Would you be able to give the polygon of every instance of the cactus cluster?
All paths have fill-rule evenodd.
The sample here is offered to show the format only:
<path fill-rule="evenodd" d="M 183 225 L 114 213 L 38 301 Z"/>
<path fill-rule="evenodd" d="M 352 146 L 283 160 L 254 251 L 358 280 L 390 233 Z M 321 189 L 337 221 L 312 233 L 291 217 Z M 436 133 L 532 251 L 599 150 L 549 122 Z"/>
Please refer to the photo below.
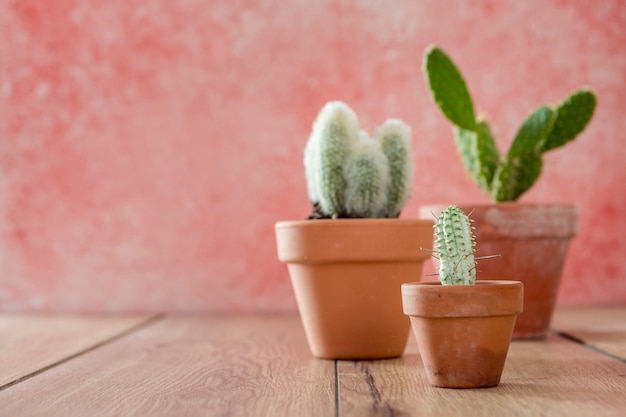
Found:
<path fill-rule="evenodd" d="M 596 104 L 595 93 L 586 89 L 580 89 L 572 94 L 556 107 L 542 106 L 530 114 L 519 129 L 509 150 L 505 155 L 500 155 L 487 121 L 476 117 L 472 100 L 465 82 L 460 72 L 451 59 L 439 48 L 432 46 L 426 50 L 424 61 L 424 73 L 435 102 L 443 113 L 455 126 L 454 132 L 456 144 L 463 163 L 474 181 L 496 201 L 515 201 L 535 183 L 542 170 L 542 155 L 546 152 L 562 146 L 573 139 L 583 131 L 593 116 Z"/>
<path fill-rule="evenodd" d="M 411 144 L 411 130 L 405 123 L 396 119 L 389 119 L 378 128 L 373 138 L 361 129 L 356 113 L 343 102 L 336 101 L 327 103 L 321 111 L 313 125 L 313 129 L 304 151 L 304 163 L 308 194 L 314 209 L 313 218 L 394 218 L 399 216 L 401 210 L 410 197 L 413 175 L 413 166 Z"/>
<path fill-rule="evenodd" d="M 475 242 L 469 217 L 460 209 L 455 206 L 449 206 L 440 215 L 435 226 L 435 235 L 436 251 L 439 262 L 439 279 L 443 285 L 474 285 L 476 280 L 476 263 L 474 255 L 475 249 Z"/>

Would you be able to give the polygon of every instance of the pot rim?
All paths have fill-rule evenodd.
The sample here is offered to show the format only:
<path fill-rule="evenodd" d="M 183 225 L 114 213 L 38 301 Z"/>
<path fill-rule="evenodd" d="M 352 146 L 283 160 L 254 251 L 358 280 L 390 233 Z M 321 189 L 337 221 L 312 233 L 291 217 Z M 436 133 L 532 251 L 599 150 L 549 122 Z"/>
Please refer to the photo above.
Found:
<path fill-rule="evenodd" d="M 560 207 L 576 209 L 580 207 L 578 203 L 570 202 L 530 202 L 508 201 L 502 202 L 476 202 L 478 203 L 464 202 L 438 203 L 422 204 L 421 203 L 420 208 L 435 207 L 447 207 L 451 205 L 454 205 L 461 208 L 463 207 L 468 208 L 474 207 L 478 208 L 503 207 L 518 207 L 533 208 L 556 207 Z"/>
<path fill-rule="evenodd" d="M 439 281 L 432 281 L 410 282 L 402 284 L 403 292 L 406 287 L 408 291 L 416 287 L 427 286 L 439 286 L 445 291 L 449 289 L 468 287 L 470 288 L 478 286 L 493 285 L 516 285 L 517 283 L 521 283 L 521 281 L 515 280 L 504 280 L 506 279 L 498 280 L 487 280 L 477 279 L 474 285 L 444 285 Z"/>
<path fill-rule="evenodd" d="M 411 316 L 447 318 L 456 317 L 478 317 L 512 315 L 523 312 L 523 285 L 522 281 L 504 280 L 477 280 L 475 285 L 442 285 L 439 281 L 427 282 L 414 282 L 402 284 L 401 288 L 404 314 Z"/>
<path fill-rule="evenodd" d="M 339 219 L 313 219 L 291 220 L 283 220 L 275 222 L 275 228 L 279 229 L 295 227 L 306 227 L 311 228 L 320 227 L 354 227 L 373 226 L 377 227 L 382 225 L 392 227 L 406 226 L 412 224 L 417 225 L 430 224 L 434 224 L 433 220 L 427 219 L 388 218 L 343 218 Z"/>
<path fill-rule="evenodd" d="M 501 202 L 503 203 L 479 204 L 460 204 L 456 205 L 475 222 L 476 229 L 475 234 L 479 241 L 482 237 L 492 239 L 513 238 L 517 239 L 528 238 L 561 238 L 570 239 L 578 234 L 580 208 L 577 204 L 559 203 L 535 203 Z M 418 217 L 423 219 L 435 217 L 449 205 L 437 204 L 430 205 L 421 205 L 418 209 Z"/>
<path fill-rule="evenodd" d="M 347 262 L 422 262 L 430 257 L 433 241 L 433 221 L 421 219 L 344 219 L 326 220 L 303 220 L 278 222 L 275 226 L 278 256 L 280 261 L 288 263 L 313 264 Z M 415 278 L 409 277 L 407 281 Z"/>

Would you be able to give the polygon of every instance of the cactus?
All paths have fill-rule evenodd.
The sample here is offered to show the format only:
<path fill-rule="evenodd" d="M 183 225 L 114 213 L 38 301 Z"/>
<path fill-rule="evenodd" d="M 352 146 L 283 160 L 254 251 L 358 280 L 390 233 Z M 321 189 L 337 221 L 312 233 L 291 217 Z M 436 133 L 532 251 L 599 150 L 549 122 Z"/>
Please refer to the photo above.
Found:
<path fill-rule="evenodd" d="M 413 177 L 413 168 L 410 128 L 400 120 L 390 119 L 378 128 L 374 138 L 368 136 L 367 132 L 361 130 L 357 116 L 344 102 L 328 102 L 320 112 L 315 122 L 304 152 L 305 173 L 309 198 L 314 208 L 312 218 L 395 218 L 409 199 Z"/>
<path fill-rule="evenodd" d="M 441 214 L 435 226 L 436 250 L 438 254 L 439 264 L 439 279 L 443 285 L 474 285 L 476 278 L 476 263 L 474 255 L 475 249 L 474 237 L 468 216 L 456 206 L 448 206 Z"/>
<path fill-rule="evenodd" d="M 387 157 L 391 182 L 389 187 L 386 211 L 390 217 L 398 217 L 403 207 L 410 197 L 411 187 L 413 180 L 413 167 L 411 137 L 412 136 L 410 128 L 400 120 L 394 119 L 386 120 L 377 130 L 375 136 L 381 144 L 383 152 Z"/>
<path fill-rule="evenodd" d="M 543 164 L 542 157 L 544 153 L 562 146 L 572 140 L 583 131 L 592 118 L 597 102 L 595 94 L 588 89 L 581 89 L 571 94 L 556 107 L 541 106 L 529 115 L 518 131 L 508 152 L 504 155 L 500 155 L 487 121 L 476 118 L 474 111 L 474 105 L 465 82 L 460 72 L 451 59 L 439 48 L 432 46 L 426 50 L 424 61 L 424 73 L 434 100 L 442 112 L 455 126 L 454 132 L 455 140 L 462 161 L 473 180 L 496 201 L 515 201 L 535 183 L 541 172 Z"/>
<path fill-rule="evenodd" d="M 362 132 L 358 141 L 354 146 L 346 162 L 344 176 L 346 180 L 345 199 L 345 211 L 363 217 L 385 217 L 387 206 L 387 192 L 390 182 L 390 175 L 388 161 L 381 148 L 381 143 Z"/>

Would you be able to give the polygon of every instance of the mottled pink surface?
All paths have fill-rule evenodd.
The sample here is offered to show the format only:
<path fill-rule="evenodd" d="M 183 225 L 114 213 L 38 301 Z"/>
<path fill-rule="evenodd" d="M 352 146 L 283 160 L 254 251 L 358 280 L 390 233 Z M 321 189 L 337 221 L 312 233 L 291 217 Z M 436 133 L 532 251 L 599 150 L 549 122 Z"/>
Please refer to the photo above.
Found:
<path fill-rule="evenodd" d="M 370 131 L 387 117 L 400 117 L 413 127 L 417 179 L 413 197 L 402 216 L 415 218 L 418 204 L 489 201 L 465 175 L 454 148 L 450 125 L 432 104 L 421 73 L 421 53 L 430 42 L 443 46 L 461 66 L 480 110 L 488 115 L 502 148 L 507 147 L 522 119 L 540 103 L 555 103 L 580 86 L 594 87 L 600 100 L 593 123 L 577 141 L 549 155 L 540 181 L 522 200 L 576 202 L 581 206 L 580 235 L 572 244 L 559 299 L 559 303 L 626 303 L 626 148 L 626 7 L 623 1 L 469 1 L 459 0 L 354 1 L 266 0 L 192 1 L 67 0 L 41 1 L 0 1 L 0 310 L 76 311 L 293 310 L 295 303 L 285 267 L 276 260 L 273 225 L 276 220 L 305 218 L 309 210 L 301 164 L 302 151 L 315 115 L 327 100 L 342 99 L 357 111 L 365 128 Z"/>

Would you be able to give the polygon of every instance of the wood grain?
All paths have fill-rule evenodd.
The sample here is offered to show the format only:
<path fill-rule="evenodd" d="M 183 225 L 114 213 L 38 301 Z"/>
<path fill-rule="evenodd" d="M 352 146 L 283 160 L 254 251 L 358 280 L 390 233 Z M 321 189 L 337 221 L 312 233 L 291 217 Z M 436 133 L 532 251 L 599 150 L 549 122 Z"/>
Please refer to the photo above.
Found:
<path fill-rule="evenodd" d="M 558 417 L 585 416 L 595 417 L 606 416 L 623 417 L 626 407 L 626 364 L 561 337 L 551 335 L 544 341 L 526 341 L 512 342 L 501 383 L 498 387 L 479 390 L 456 390 L 437 388 L 428 385 L 420 358 L 413 346 L 402 358 L 384 361 L 358 362 L 341 361 L 338 365 L 340 398 L 339 403 L 342 417 L 359 416 L 416 416 L 420 415 L 453 417 L 490 416 L 539 416 L 546 415 Z"/>
<path fill-rule="evenodd" d="M 7 382 L 0 390 L 0 416 L 170 416 L 410 416 L 564 416 L 623 417 L 626 413 L 626 363 L 622 358 L 626 348 L 624 307 L 558 308 L 552 326 L 561 333 L 553 333 L 544 341 L 514 341 L 511 346 L 501 383 L 498 387 L 480 390 L 451 390 L 429 387 L 413 335 L 403 357 L 391 360 L 365 361 L 334 361 L 314 359 L 309 351 L 299 319 L 296 315 L 256 315 L 168 316 L 145 323 L 146 317 L 118 317 L 26 316 L 0 315 L 0 374 Z"/>
<path fill-rule="evenodd" d="M 626 306 L 597 306 L 595 307 L 562 307 L 556 310 L 552 322 L 552 328 L 556 331 L 580 341 L 599 350 L 620 358 L 626 362 Z"/>
<path fill-rule="evenodd" d="M 0 389 L 33 373 L 60 362 L 124 333 L 148 320 L 149 316 L 141 315 L 116 317 L 57 315 L 39 315 L 9 314 L 5 313 L 0 316 Z"/>
<path fill-rule="evenodd" d="M 309 352 L 298 316 L 179 316 L 167 317 L 124 338 L 93 351 L 31 379 L 0 392 L 0 416 L 87 416 L 197 416 L 330 416 L 335 414 L 335 369 L 333 361 L 314 359 Z"/>

